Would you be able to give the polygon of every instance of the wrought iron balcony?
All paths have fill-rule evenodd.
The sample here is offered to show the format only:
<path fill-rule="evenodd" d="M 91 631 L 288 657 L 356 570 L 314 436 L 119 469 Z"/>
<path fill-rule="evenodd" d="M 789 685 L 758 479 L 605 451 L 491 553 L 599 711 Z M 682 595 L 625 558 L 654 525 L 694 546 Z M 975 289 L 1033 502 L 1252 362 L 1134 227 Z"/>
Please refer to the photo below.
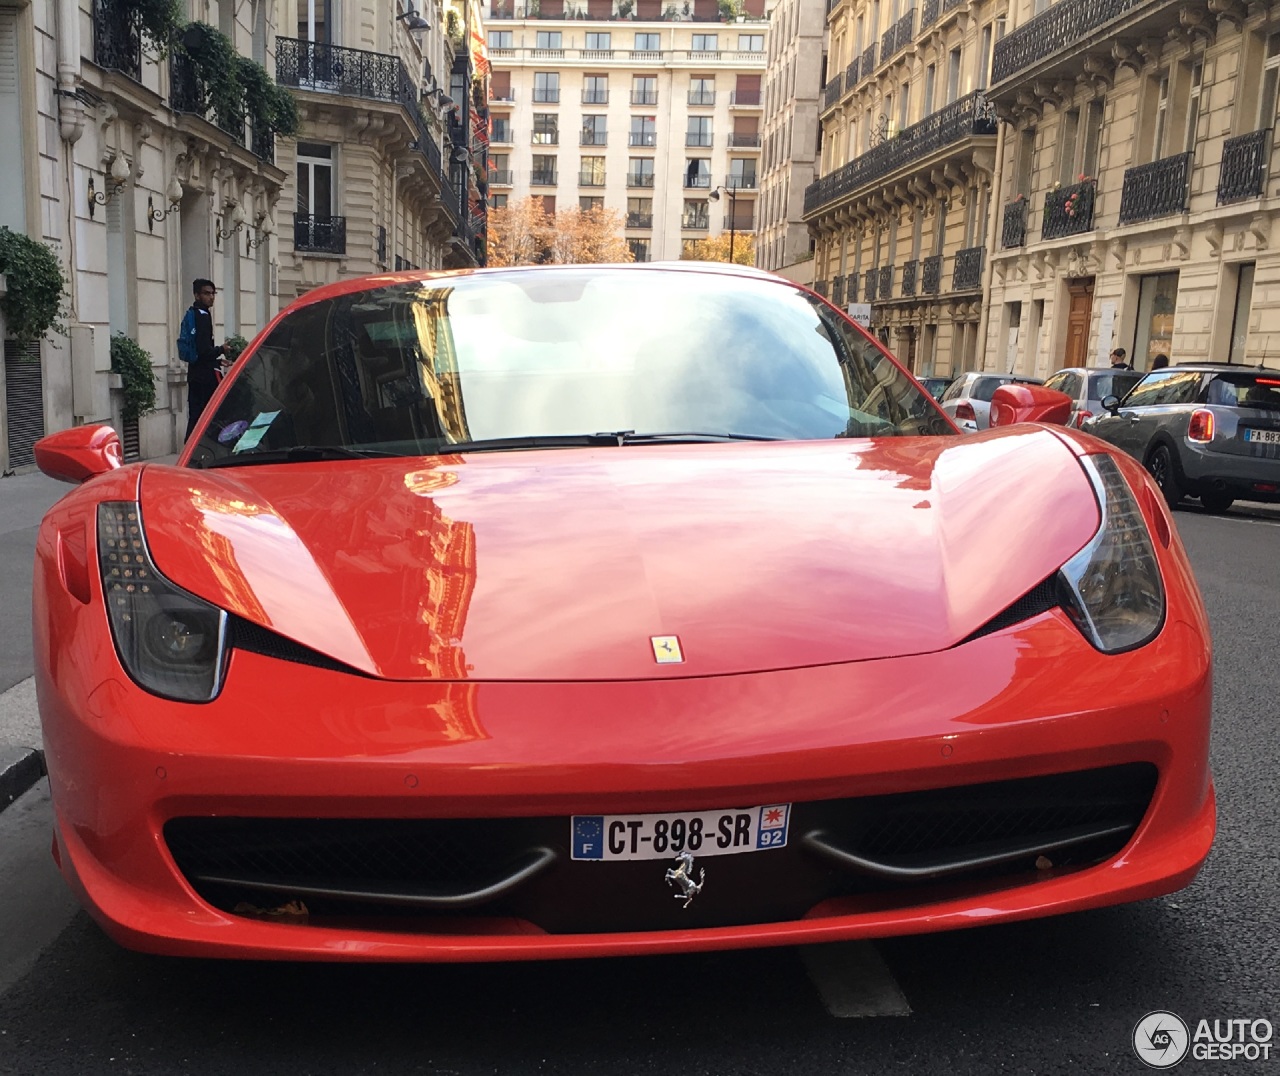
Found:
<path fill-rule="evenodd" d="M 761 90 L 735 90 L 730 92 L 730 107 L 757 107 L 761 105 Z"/>
<path fill-rule="evenodd" d="M 759 148 L 761 145 L 761 135 L 757 132 L 746 133 L 734 132 L 729 135 L 728 144 L 730 148 Z"/>
<path fill-rule="evenodd" d="M 654 173 L 641 173 L 629 172 L 627 175 L 627 186 L 630 188 L 654 188 Z"/>
<path fill-rule="evenodd" d="M 701 148 L 711 148 L 713 144 L 713 137 L 711 133 L 697 132 L 688 132 L 686 135 L 686 147 Z"/>
<path fill-rule="evenodd" d="M 95 0 L 93 8 L 93 58 L 95 63 L 104 69 L 117 71 L 137 81 L 141 81 L 141 42 L 137 21 L 109 0 Z"/>
<path fill-rule="evenodd" d="M 901 284 L 901 292 L 904 297 L 914 296 L 917 291 L 917 286 L 920 263 L 917 258 L 904 263 Z"/>
<path fill-rule="evenodd" d="M 556 171 L 534 170 L 531 174 L 531 185 L 540 186 L 556 186 L 558 182 Z"/>
<path fill-rule="evenodd" d="M 1181 213 L 1187 210 L 1188 187 L 1193 155 L 1190 151 L 1126 169 L 1119 212 L 1119 223 L 1123 225 Z"/>
<path fill-rule="evenodd" d="M 713 91 L 690 91 L 687 96 L 687 104 L 691 106 L 714 106 L 717 94 Z"/>
<path fill-rule="evenodd" d="M 609 94 L 607 89 L 602 90 L 598 89 L 594 90 L 582 90 L 582 104 L 604 105 L 608 103 Z"/>
<path fill-rule="evenodd" d="M 603 187 L 606 185 L 604 172 L 580 171 L 578 185 L 582 187 Z"/>
<path fill-rule="evenodd" d="M 735 217 L 727 215 L 724 220 L 724 229 L 739 232 L 747 232 L 754 231 L 755 226 L 753 216 L 749 214 L 741 214 Z"/>
<path fill-rule="evenodd" d="M 954 258 L 952 287 L 952 291 L 980 290 L 985 247 L 979 246 L 958 250 Z"/>
<path fill-rule="evenodd" d="M 939 13 L 939 0 L 924 0 L 921 11 L 920 33 L 931 26 L 937 21 Z"/>
<path fill-rule="evenodd" d="M 514 144 L 514 140 L 513 131 L 511 125 L 506 123 L 500 124 L 495 123 L 490 137 L 491 144 Z"/>
<path fill-rule="evenodd" d="M 230 113 L 225 109 L 215 109 L 210 106 L 207 88 L 197 74 L 195 67 L 186 53 L 176 50 L 170 53 L 170 104 L 175 112 L 199 116 L 216 125 L 234 141 L 241 146 L 245 145 L 245 116 L 242 99 L 238 103 L 236 112 Z"/>
<path fill-rule="evenodd" d="M 294 247 L 296 251 L 313 253 L 346 254 L 346 219 L 342 216 L 322 216 L 294 214 Z"/>
<path fill-rule="evenodd" d="M 401 75 L 403 66 L 399 58 L 392 55 L 279 36 L 276 40 L 276 79 L 279 84 L 299 89 L 388 101 L 400 101 L 402 93 Z"/>
<path fill-rule="evenodd" d="M 250 147 L 253 154 L 261 160 L 274 163 L 275 155 L 275 132 L 271 127 L 254 123 L 250 123 Z"/>
<path fill-rule="evenodd" d="M 705 215 L 687 215 L 682 218 L 682 228 L 686 230 L 709 230 L 709 218 Z"/>
<path fill-rule="evenodd" d="M 882 37 L 880 52 L 880 63 L 886 63 L 900 50 L 910 43 L 914 34 L 914 7 L 896 21 Z"/>
<path fill-rule="evenodd" d="M 940 291 L 943 255 L 934 255 L 924 259 L 922 264 L 921 283 L 921 289 L 924 294 L 937 295 Z"/>
<path fill-rule="evenodd" d="M 946 106 L 891 138 L 879 143 L 840 168 L 809 185 L 805 193 L 804 213 L 808 214 L 833 201 L 856 191 L 916 162 L 921 161 L 954 144 L 975 136 L 994 135 L 996 127 L 994 107 L 988 102 L 982 91 L 977 91 Z"/>
<path fill-rule="evenodd" d="M 879 299 L 884 300 L 888 299 L 892 297 L 892 291 L 894 268 L 891 264 L 879 267 L 879 278 L 877 290 Z"/>
<path fill-rule="evenodd" d="M 829 293 L 830 289 L 828 281 L 823 280 L 814 282 L 813 289 L 814 291 L 825 298 Z"/>
<path fill-rule="evenodd" d="M 710 189 L 711 185 L 711 178 L 709 174 L 690 174 L 686 173 L 683 182 L 684 189 Z"/>
<path fill-rule="evenodd" d="M 879 271 L 878 267 L 873 267 L 866 271 L 864 278 L 864 302 L 873 302 L 877 297 L 877 289 L 879 278 Z"/>
<path fill-rule="evenodd" d="M 580 135 L 580 146 L 607 146 L 607 132 L 599 131 L 583 130 Z"/>
<path fill-rule="evenodd" d="M 1128 12 L 1144 7 L 1157 7 L 1151 0 L 1061 0 L 1009 33 L 993 46 L 992 84 L 997 85 L 1060 52 L 1077 47 L 1094 31 Z"/>
<path fill-rule="evenodd" d="M 846 278 L 846 303 L 853 303 L 858 302 L 858 293 L 860 278 L 859 272 L 850 272 Z"/>
<path fill-rule="evenodd" d="M 842 306 L 844 302 L 844 297 L 846 282 L 845 277 L 837 275 L 832 279 L 831 302 L 837 306 Z"/>
<path fill-rule="evenodd" d="M 733 190 L 755 190 L 757 187 L 757 176 L 753 173 L 744 173 L 740 174 L 730 174 L 725 177 L 725 184 L 728 189 Z"/>
<path fill-rule="evenodd" d="M 626 216 L 626 228 L 647 229 L 652 228 L 653 218 L 652 213 L 628 212 Z"/>
<path fill-rule="evenodd" d="M 631 105 L 654 106 L 658 103 L 658 96 L 657 91 L 640 91 L 631 93 Z"/>
<path fill-rule="evenodd" d="M 1025 245 L 1026 237 L 1028 209 L 1028 201 L 1023 197 L 1006 204 L 1003 209 L 1001 240 L 1002 249 L 1016 248 Z"/>
<path fill-rule="evenodd" d="M 1042 239 L 1049 240 L 1079 234 L 1093 230 L 1096 192 L 1096 180 L 1090 179 L 1046 192 L 1042 226 Z"/>
<path fill-rule="evenodd" d="M 861 77 L 865 79 L 870 76 L 875 69 L 876 65 L 876 45 L 873 41 L 862 54 L 860 58 L 860 71 Z"/>
<path fill-rule="evenodd" d="M 507 104 L 514 103 L 515 99 L 515 92 L 513 88 L 509 87 L 504 89 L 491 89 L 489 95 L 489 100 L 491 104 Z"/>
<path fill-rule="evenodd" d="M 1264 129 L 1228 139 L 1224 145 L 1216 200 L 1219 205 L 1261 196 L 1264 192 L 1267 178 L 1269 157 L 1270 129 Z"/>
<path fill-rule="evenodd" d="M 560 103 L 560 93 L 558 89 L 541 88 L 541 89 L 535 88 L 533 92 L 533 99 L 534 103 Z"/>
<path fill-rule="evenodd" d="M 490 171 L 489 176 L 490 186 L 510 186 L 513 182 L 513 172 L 509 169 L 498 169 Z"/>
<path fill-rule="evenodd" d="M 825 84 L 823 92 L 823 109 L 828 109 L 838 102 L 843 93 L 844 83 L 843 74 L 838 74 Z"/>
<path fill-rule="evenodd" d="M 629 145 L 633 147 L 652 147 L 656 146 L 656 132 L 638 132 L 632 131 L 629 135 Z"/>

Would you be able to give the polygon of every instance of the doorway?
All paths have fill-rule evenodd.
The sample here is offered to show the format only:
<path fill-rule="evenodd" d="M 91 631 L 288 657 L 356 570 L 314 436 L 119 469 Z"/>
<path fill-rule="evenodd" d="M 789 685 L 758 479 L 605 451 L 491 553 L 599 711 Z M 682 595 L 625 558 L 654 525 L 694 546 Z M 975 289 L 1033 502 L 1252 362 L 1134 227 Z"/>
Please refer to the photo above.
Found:
<path fill-rule="evenodd" d="M 1067 326 L 1067 335 L 1063 367 L 1079 367 L 1088 366 L 1088 344 L 1094 287 L 1094 278 L 1068 281 L 1069 303 Z"/>

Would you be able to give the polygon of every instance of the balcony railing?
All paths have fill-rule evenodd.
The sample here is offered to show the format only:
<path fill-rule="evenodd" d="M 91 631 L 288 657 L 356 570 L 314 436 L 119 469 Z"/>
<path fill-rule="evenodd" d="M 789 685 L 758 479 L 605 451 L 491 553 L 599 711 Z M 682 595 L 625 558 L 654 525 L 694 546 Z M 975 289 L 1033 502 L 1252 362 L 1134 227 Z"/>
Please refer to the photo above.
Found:
<path fill-rule="evenodd" d="M 1096 181 L 1091 179 L 1046 192 L 1042 226 L 1042 238 L 1048 240 L 1093 231 L 1096 193 Z"/>
<path fill-rule="evenodd" d="M 294 214 L 294 247 L 296 251 L 313 253 L 346 254 L 346 219 L 342 216 L 321 217 L 313 215 Z"/>
<path fill-rule="evenodd" d="M 502 125 L 495 125 L 490 137 L 491 144 L 514 144 L 514 137 L 512 129 L 509 125 L 506 124 Z"/>
<path fill-rule="evenodd" d="M 901 291 L 904 298 L 916 295 L 920 263 L 917 258 L 904 263 L 901 284 Z"/>
<path fill-rule="evenodd" d="M 852 90 L 860 80 L 860 56 L 854 58 L 844 71 L 844 88 L 845 92 Z"/>
<path fill-rule="evenodd" d="M 687 104 L 693 106 L 714 106 L 717 94 L 713 91 L 690 91 L 687 96 Z"/>
<path fill-rule="evenodd" d="M 626 227 L 637 229 L 648 229 L 652 228 L 653 217 L 651 213 L 646 213 L 628 212 L 626 216 Z"/>
<path fill-rule="evenodd" d="M 120 10 L 109 0 L 96 0 L 93 9 L 93 59 L 98 66 L 105 69 L 117 71 L 137 81 L 141 81 L 141 46 L 140 35 L 136 21 Z"/>
<path fill-rule="evenodd" d="M 844 87 L 844 80 L 842 72 L 826 83 L 823 90 L 823 110 L 830 108 L 836 104 L 842 95 Z"/>
<path fill-rule="evenodd" d="M 934 255 L 924 259 L 922 264 L 921 281 L 921 290 L 924 295 L 937 295 L 940 291 L 943 255 Z"/>
<path fill-rule="evenodd" d="M 627 186 L 630 188 L 654 188 L 654 173 L 639 173 L 629 172 L 627 175 Z"/>
<path fill-rule="evenodd" d="M 658 95 L 657 91 L 640 91 L 638 92 L 632 92 L 630 99 L 631 105 L 650 106 L 656 106 L 658 102 Z"/>
<path fill-rule="evenodd" d="M 860 71 L 861 77 L 865 79 L 873 73 L 876 67 L 876 45 L 873 41 L 862 54 L 860 58 Z"/>
<path fill-rule="evenodd" d="M 876 300 L 877 296 L 877 289 L 879 278 L 879 267 L 873 267 L 866 271 L 864 282 L 864 302 L 872 302 Z"/>
<path fill-rule="evenodd" d="M 540 186 L 555 186 L 558 184 L 557 173 L 553 171 L 546 171 L 534 170 L 531 175 L 531 185 Z"/>
<path fill-rule="evenodd" d="M 290 38 L 276 37 L 276 81 L 282 85 L 307 90 L 398 102 L 401 98 L 403 64 L 397 56 Z"/>
<path fill-rule="evenodd" d="M 758 132 L 750 133 L 744 133 L 734 132 L 729 135 L 728 144 L 730 148 L 759 148 L 761 145 L 761 136 Z"/>
<path fill-rule="evenodd" d="M 559 134 L 558 130 L 548 131 L 549 130 L 537 131 L 532 132 L 531 140 L 531 144 L 537 146 L 559 146 Z"/>
<path fill-rule="evenodd" d="M 1059 52 L 1078 45 L 1093 31 L 1131 10 L 1151 4 L 1151 0 L 1060 0 L 1045 11 L 1007 34 L 994 45 L 992 67 L 992 84 L 996 85 Z"/>
<path fill-rule="evenodd" d="M 857 271 L 847 274 L 846 293 L 846 303 L 854 303 L 859 301 L 858 291 L 860 279 L 860 275 Z"/>
<path fill-rule="evenodd" d="M 754 174 L 730 174 L 726 176 L 725 183 L 726 187 L 732 190 L 753 190 L 757 189 L 757 176 Z"/>
<path fill-rule="evenodd" d="M 980 290 L 985 247 L 980 246 L 958 250 L 954 258 L 952 287 L 952 291 Z"/>
<path fill-rule="evenodd" d="M 1024 197 L 1006 204 L 1003 209 L 1001 237 L 1001 245 L 1003 249 L 1016 248 L 1025 245 L 1026 237 L 1028 210 L 1028 202 Z"/>
<path fill-rule="evenodd" d="M 685 216 L 682 220 L 682 228 L 685 230 L 709 230 L 709 218 L 702 216 Z"/>
<path fill-rule="evenodd" d="M 175 112 L 200 116 L 215 124 L 235 142 L 240 145 L 245 145 L 245 119 L 242 102 L 235 114 L 229 114 L 224 109 L 210 107 L 207 89 L 188 56 L 183 52 L 174 50 L 170 55 L 170 104 Z"/>
<path fill-rule="evenodd" d="M 932 26 L 937 20 L 939 12 L 939 0 L 924 0 L 921 11 L 920 33 Z"/>
<path fill-rule="evenodd" d="M 704 174 L 690 175 L 686 173 L 683 183 L 684 189 L 710 189 L 711 185 L 711 179 L 710 175 Z"/>
<path fill-rule="evenodd" d="M 595 146 L 602 147 L 607 145 L 607 132 L 601 132 L 589 131 L 583 130 L 580 135 L 580 146 Z"/>
<path fill-rule="evenodd" d="M 606 105 L 608 102 L 609 94 L 607 89 L 603 90 L 582 90 L 582 103 L 593 105 Z"/>
<path fill-rule="evenodd" d="M 489 181 L 491 186 L 509 186 L 513 184 L 513 172 L 509 169 L 496 169 L 489 172 Z"/>
<path fill-rule="evenodd" d="M 730 92 L 730 103 L 731 107 L 757 107 L 761 105 L 761 90 L 735 90 Z"/>
<path fill-rule="evenodd" d="M 708 133 L 702 133 L 688 132 L 686 135 L 686 147 L 701 148 L 711 148 L 713 144 L 713 136 Z"/>
<path fill-rule="evenodd" d="M 845 293 L 846 281 L 845 277 L 838 275 L 833 278 L 832 285 L 831 300 L 834 305 L 838 306 L 842 306 L 845 301 L 844 297 Z"/>
<path fill-rule="evenodd" d="M 533 92 L 533 103 L 560 103 L 560 93 L 558 89 L 539 89 L 535 88 Z"/>
<path fill-rule="evenodd" d="M 917 161 L 922 160 L 955 143 L 977 135 L 995 135 L 995 110 L 980 90 L 948 105 L 915 124 L 902 130 L 896 137 L 883 141 L 840 168 L 816 181 L 806 189 L 804 211 L 808 214 L 836 199 L 855 191 Z"/>
<path fill-rule="evenodd" d="M 1119 223 L 1123 225 L 1181 213 L 1187 210 L 1188 187 L 1193 157 L 1192 152 L 1186 152 L 1126 169 L 1119 212 Z"/>
<path fill-rule="evenodd" d="M 578 185 L 581 187 L 604 187 L 606 184 L 604 174 L 585 171 L 579 173 Z"/>
<path fill-rule="evenodd" d="M 504 90 L 490 90 L 489 98 L 490 104 L 507 104 L 514 103 L 515 99 L 515 93 L 514 88 L 508 88 Z"/>
<path fill-rule="evenodd" d="M 736 217 L 726 216 L 724 222 L 724 229 L 739 232 L 749 232 L 755 230 L 754 219 L 753 215 L 741 215 Z"/>
<path fill-rule="evenodd" d="M 656 132 L 636 132 L 634 131 L 629 134 L 629 146 L 636 147 L 651 147 L 656 146 Z"/>
<path fill-rule="evenodd" d="M 892 297 L 892 288 L 894 272 L 894 268 L 891 264 L 879 267 L 879 278 L 877 290 L 879 299 L 884 300 L 888 299 Z"/>
<path fill-rule="evenodd" d="M 1269 155 L 1270 128 L 1257 131 L 1229 139 L 1224 144 L 1217 194 L 1217 204 L 1224 204 L 1261 196 L 1264 192 L 1267 178 Z"/>
<path fill-rule="evenodd" d="M 880 59 L 881 63 L 885 63 L 900 50 L 904 48 L 911 42 L 914 31 L 914 9 L 909 9 L 903 16 L 898 19 L 882 37 L 881 42 Z"/>

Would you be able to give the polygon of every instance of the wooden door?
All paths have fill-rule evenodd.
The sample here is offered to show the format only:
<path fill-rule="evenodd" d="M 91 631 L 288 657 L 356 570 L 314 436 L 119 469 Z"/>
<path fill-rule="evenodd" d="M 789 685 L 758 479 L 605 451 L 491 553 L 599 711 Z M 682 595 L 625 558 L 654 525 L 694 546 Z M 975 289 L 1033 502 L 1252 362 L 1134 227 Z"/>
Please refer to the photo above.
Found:
<path fill-rule="evenodd" d="M 1069 305 L 1067 337 L 1063 367 L 1083 367 L 1089 365 L 1088 344 L 1094 285 L 1094 278 L 1069 282 Z"/>

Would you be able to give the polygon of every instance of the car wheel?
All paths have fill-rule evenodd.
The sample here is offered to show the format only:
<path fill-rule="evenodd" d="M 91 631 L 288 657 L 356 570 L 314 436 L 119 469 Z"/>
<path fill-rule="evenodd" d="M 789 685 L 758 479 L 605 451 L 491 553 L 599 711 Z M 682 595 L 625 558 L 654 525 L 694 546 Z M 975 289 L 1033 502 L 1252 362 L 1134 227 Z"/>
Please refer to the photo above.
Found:
<path fill-rule="evenodd" d="M 1157 447 L 1152 453 L 1147 462 L 1147 467 L 1170 507 L 1174 507 L 1182 501 L 1184 493 L 1178 480 L 1174 462 L 1168 448 L 1162 445 Z"/>
<path fill-rule="evenodd" d="M 1206 510 L 1213 513 L 1219 513 L 1227 511 L 1234 502 L 1234 498 L 1228 494 L 1222 493 L 1205 493 L 1200 495 L 1201 503 Z"/>

